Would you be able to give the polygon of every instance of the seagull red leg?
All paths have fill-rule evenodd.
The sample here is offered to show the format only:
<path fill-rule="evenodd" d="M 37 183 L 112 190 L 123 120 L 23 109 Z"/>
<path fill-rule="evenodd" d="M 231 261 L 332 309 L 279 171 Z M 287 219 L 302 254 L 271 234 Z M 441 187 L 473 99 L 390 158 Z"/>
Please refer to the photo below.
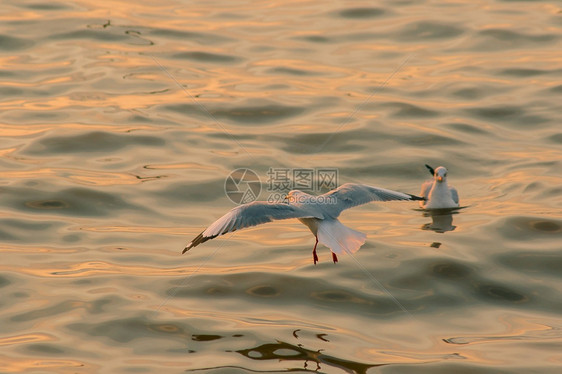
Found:
<path fill-rule="evenodd" d="M 316 252 L 316 248 L 318 243 L 318 238 L 316 237 L 315 236 L 316 240 L 313 250 L 313 259 L 315 266 L 318 261 L 319 260 Z"/>
<path fill-rule="evenodd" d="M 332 257 L 334 264 L 338 262 L 338 260 L 337 256 L 333 251 L 332 253 Z"/>

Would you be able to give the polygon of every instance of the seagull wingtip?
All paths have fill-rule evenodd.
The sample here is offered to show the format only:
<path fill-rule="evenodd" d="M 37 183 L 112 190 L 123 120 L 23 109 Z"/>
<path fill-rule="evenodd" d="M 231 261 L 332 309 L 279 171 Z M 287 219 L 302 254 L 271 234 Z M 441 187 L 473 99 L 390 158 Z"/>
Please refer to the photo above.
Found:
<path fill-rule="evenodd" d="M 433 176 L 435 173 L 435 172 L 434 168 L 427 164 L 425 164 L 425 166 L 429 171 Z"/>
<path fill-rule="evenodd" d="M 416 196 L 417 195 L 407 194 L 410 196 L 410 200 L 415 201 L 425 201 L 426 199 L 427 198 Z"/>

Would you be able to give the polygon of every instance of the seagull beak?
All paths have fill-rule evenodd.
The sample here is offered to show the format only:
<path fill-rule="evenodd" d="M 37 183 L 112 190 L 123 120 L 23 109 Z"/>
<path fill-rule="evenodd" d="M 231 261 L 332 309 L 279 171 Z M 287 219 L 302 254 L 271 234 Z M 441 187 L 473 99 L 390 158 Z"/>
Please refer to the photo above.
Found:
<path fill-rule="evenodd" d="M 439 176 L 437 177 L 437 181 L 441 183 L 442 181 L 443 183 L 443 177 Z"/>

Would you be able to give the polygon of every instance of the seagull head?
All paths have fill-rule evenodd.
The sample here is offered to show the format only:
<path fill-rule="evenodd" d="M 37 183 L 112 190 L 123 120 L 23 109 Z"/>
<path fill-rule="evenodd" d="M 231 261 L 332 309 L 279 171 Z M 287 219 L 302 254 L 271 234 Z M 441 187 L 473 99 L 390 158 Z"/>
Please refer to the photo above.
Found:
<path fill-rule="evenodd" d="M 292 202 L 295 202 L 295 198 L 297 194 L 300 191 L 294 190 L 290 190 L 284 198 L 284 203 L 289 204 Z"/>
<path fill-rule="evenodd" d="M 439 167 L 435 169 L 434 178 L 438 183 L 446 182 L 447 172 L 448 172 L 446 168 L 442 166 L 439 166 Z"/>
<path fill-rule="evenodd" d="M 311 196 L 299 190 L 292 190 L 284 197 L 284 202 L 288 204 L 295 204 L 302 203 L 300 204 L 307 202 L 310 198 Z"/>

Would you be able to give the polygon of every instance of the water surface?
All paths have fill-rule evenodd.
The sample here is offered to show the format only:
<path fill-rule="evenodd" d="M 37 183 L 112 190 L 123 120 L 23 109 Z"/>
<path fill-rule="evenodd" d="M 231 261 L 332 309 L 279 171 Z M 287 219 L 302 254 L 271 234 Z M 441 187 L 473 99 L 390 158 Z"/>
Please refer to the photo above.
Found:
<path fill-rule="evenodd" d="M 0 5 L 0 252 L 0 372 L 82 373 L 277 372 L 365 373 L 557 373 L 561 367 L 562 171 L 561 143 L 562 43 L 560 3 L 545 1 L 366 1 L 340 2 L 234 1 L 85 2 L 8 1 Z M 224 192 L 225 178 L 237 168 L 253 169 L 262 181 L 261 200 L 268 197 L 267 171 L 278 169 L 337 169 L 339 183 L 359 182 L 416 194 L 429 175 L 423 164 L 445 165 L 465 207 L 451 215 L 428 215 L 409 202 L 373 204 L 344 212 L 342 222 L 369 235 L 363 249 L 334 265 L 326 248 L 319 249 L 320 264 L 312 265 L 313 236 L 298 221 L 284 221 L 227 235 L 180 255 L 183 246 L 234 205 Z"/>

